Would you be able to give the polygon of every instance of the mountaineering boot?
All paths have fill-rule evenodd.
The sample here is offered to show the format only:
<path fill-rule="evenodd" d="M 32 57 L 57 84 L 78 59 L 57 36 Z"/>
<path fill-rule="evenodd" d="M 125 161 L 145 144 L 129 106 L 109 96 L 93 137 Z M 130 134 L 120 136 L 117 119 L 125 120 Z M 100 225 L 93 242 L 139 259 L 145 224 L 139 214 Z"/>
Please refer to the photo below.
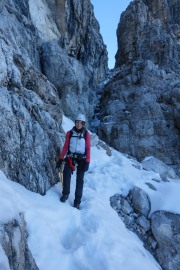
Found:
<path fill-rule="evenodd" d="M 69 195 L 62 195 L 60 199 L 60 201 L 64 203 L 67 199 L 68 199 Z"/>
<path fill-rule="evenodd" d="M 75 202 L 74 203 L 74 207 L 78 209 L 80 209 L 80 204 Z"/>

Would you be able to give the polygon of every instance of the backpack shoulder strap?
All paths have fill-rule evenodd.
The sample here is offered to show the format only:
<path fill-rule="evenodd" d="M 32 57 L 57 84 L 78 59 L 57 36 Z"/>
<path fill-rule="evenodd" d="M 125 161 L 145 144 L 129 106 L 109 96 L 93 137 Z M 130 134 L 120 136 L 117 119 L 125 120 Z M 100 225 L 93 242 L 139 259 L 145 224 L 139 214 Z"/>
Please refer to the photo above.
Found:
<path fill-rule="evenodd" d="M 70 140 L 73 134 L 73 129 L 75 128 L 73 128 L 68 132 L 70 132 L 69 139 L 68 149 L 68 153 L 70 153 L 69 146 L 70 148 Z"/>
<path fill-rule="evenodd" d="M 69 141 L 73 135 L 74 129 L 76 127 L 73 127 L 70 131 L 70 134 Z"/>
<path fill-rule="evenodd" d="M 86 141 L 86 139 L 87 135 L 86 137 L 87 133 L 87 129 L 85 127 L 83 131 L 83 136 Z"/>
<path fill-rule="evenodd" d="M 70 133 L 69 139 L 72 137 L 73 133 L 73 128 L 72 130 L 71 128 Z"/>

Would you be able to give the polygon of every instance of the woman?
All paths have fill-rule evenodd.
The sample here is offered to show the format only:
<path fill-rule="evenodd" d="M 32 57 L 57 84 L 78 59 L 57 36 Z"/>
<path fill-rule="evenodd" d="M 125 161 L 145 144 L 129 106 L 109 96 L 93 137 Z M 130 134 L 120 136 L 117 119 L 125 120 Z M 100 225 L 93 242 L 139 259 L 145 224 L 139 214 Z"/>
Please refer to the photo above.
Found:
<path fill-rule="evenodd" d="M 75 198 L 74 203 L 74 207 L 79 208 L 81 201 L 83 191 L 84 177 L 85 172 L 89 170 L 90 156 L 90 135 L 85 126 L 85 115 L 79 114 L 75 120 L 75 126 L 71 130 L 67 132 L 65 141 L 59 161 L 57 163 L 57 168 L 61 167 L 63 161 L 65 156 L 65 166 L 63 172 L 63 188 L 62 195 L 60 199 L 61 202 L 65 202 L 68 198 L 70 193 L 70 189 L 71 175 L 77 166 L 76 183 Z"/>

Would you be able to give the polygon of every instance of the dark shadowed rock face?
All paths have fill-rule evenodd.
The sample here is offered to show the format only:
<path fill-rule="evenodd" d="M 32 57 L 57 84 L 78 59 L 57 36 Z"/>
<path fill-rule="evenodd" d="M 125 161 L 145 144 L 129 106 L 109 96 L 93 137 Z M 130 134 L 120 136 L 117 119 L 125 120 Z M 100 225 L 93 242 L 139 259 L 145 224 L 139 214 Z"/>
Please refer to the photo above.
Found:
<path fill-rule="evenodd" d="M 122 15 L 119 24 L 117 32 L 119 45 L 116 57 L 116 74 L 108 83 L 105 87 L 101 98 L 99 115 L 101 115 L 101 122 L 99 130 L 99 136 L 118 150 L 129 154 L 141 160 L 145 157 L 151 155 L 156 157 L 168 164 L 175 165 L 180 164 L 180 110 L 179 106 L 180 80 L 180 24 L 178 15 L 180 6 L 179 1 L 157 1 L 139 1 L 134 0 Z"/>
<path fill-rule="evenodd" d="M 179 46 L 180 36 L 180 2 L 176 0 L 169 1 L 163 0 L 158 1 L 154 0 L 151 1 L 147 0 L 134 0 L 122 15 L 117 29 L 118 49 L 116 56 L 116 68 L 123 64 L 130 64 L 138 60 L 150 60 L 159 65 L 171 65 L 179 66 L 180 50 Z"/>

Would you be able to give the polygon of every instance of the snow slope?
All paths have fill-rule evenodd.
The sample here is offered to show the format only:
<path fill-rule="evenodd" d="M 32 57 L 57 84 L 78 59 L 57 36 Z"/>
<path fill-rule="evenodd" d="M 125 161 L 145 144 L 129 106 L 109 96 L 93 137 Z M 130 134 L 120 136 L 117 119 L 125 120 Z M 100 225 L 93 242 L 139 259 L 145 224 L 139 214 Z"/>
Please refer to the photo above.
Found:
<path fill-rule="evenodd" d="M 154 173 L 136 169 L 133 165 L 133 161 L 127 158 L 120 153 L 112 149 L 112 157 L 107 156 L 104 150 L 96 147 L 92 147 L 91 152 L 91 162 L 89 171 L 86 173 L 85 178 L 83 197 L 80 211 L 73 207 L 75 184 L 75 172 L 72 177 L 70 197 L 66 203 L 61 203 L 59 200 L 62 190 L 60 182 L 50 189 L 45 196 L 30 192 L 20 185 L 7 179 L 4 174 L 0 171 L 0 202 L 1 206 L 0 211 L 0 223 L 5 223 L 18 215 L 18 212 L 24 212 L 27 224 L 28 236 L 28 244 L 35 260 L 40 270 L 90 270 L 94 269 L 99 270 L 113 270 L 117 269 L 128 270 L 152 270 L 161 269 L 149 252 L 145 250 L 141 242 L 136 235 L 126 229 L 123 223 L 114 210 L 110 207 L 109 197 L 116 193 L 120 193 L 126 195 L 131 187 L 135 185 L 145 190 L 150 195 L 152 206 L 152 211 L 162 209 L 180 214 L 180 198 L 177 192 L 180 186 L 180 180 L 165 182 L 156 182 L 151 179 L 160 179 L 159 175 Z M 66 118 L 63 121 L 64 131 L 69 130 L 73 123 Z M 0 245 L 0 260 L 8 264 L 5 255 Z M 152 183 L 157 189 L 157 191 L 151 190 L 145 183 L 147 182 Z M 168 195 L 170 199 L 165 201 L 164 197 Z"/>

